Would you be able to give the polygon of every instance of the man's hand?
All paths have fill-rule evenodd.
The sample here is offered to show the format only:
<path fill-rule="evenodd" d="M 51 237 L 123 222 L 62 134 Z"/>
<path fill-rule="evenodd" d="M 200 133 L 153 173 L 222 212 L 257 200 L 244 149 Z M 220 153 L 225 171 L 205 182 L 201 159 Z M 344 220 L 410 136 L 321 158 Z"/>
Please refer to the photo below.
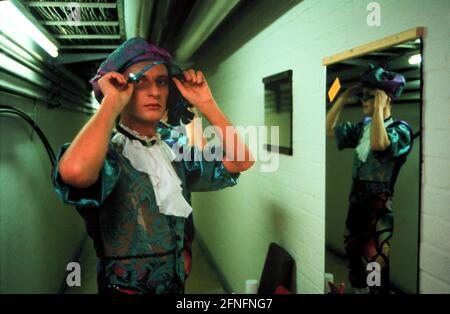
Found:
<path fill-rule="evenodd" d="M 225 152 L 235 152 L 231 158 L 227 157 L 223 161 L 223 165 L 229 172 L 236 173 L 244 171 L 250 168 L 254 163 L 254 159 L 244 141 L 243 141 L 235 130 L 231 140 L 228 140 L 226 135 L 229 131 L 229 127 L 233 126 L 214 100 L 210 89 L 202 72 L 191 69 L 184 71 L 184 82 L 174 77 L 173 80 L 182 96 L 199 110 L 205 118 L 209 121 L 211 125 L 218 129 L 220 133 L 215 135 L 222 135 L 221 141 Z M 238 161 L 240 157 L 237 156 L 238 152 L 244 152 L 244 161 Z"/>
<path fill-rule="evenodd" d="M 185 80 L 181 82 L 178 78 L 173 78 L 173 80 L 181 94 L 186 100 L 197 108 L 203 113 L 207 110 L 209 105 L 213 102 L 213 97 L 211 91 L 203 74 L 201 71 L 196 71 L 192 69 L 184 71 L 184 76 Z"/>
<path fill-rule="evenodd" d="M 123 111 L 122 110 L 129 101 L 133 93 L 134 88 L 134 84 L 128 84 L 126 78 L 121 74 L 117 72 L 111 71 L 98 80 L 98 84 L 105 98 L 106 96 L 114 98 L 117 102 L 119 112 Z"/>
<path fill-rule="evenodd" d="M 383 111 L 387 106 L 390 100 L 389 96 L 382 90 L 378 89 L 377 89 L 372 93 L 375 95 L 374 104 L 374 109 Z"/>

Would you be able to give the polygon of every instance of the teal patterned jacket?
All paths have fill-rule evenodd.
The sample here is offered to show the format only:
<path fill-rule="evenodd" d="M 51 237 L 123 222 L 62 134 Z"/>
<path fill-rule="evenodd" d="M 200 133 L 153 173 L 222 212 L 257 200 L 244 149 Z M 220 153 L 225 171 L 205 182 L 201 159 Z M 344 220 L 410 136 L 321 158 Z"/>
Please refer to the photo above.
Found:
<path fill-rule="evenodd" d="M 99 287 L 109 287 L 125 289 L 140 293 L 169 293 L 180 292 L 179 286 L 183 286 L 185 275 L 184 260 L 183 255 L 185 218 L 164 215 L 159 212 L 151 182 L 148 175 L 133 168 L 130 163 L 121 153 L 123 148 L 121 145 L 111 142 L 98 181 L 87 189 L 78 189 L 65 184 L 58 173 L 58 162 L 69 144 L 64 144 L 58 155 L 56 165 L 53 170 L 52 177 L 55 190 L 65 203 L 75 206 L 80 214 L 84 218 L 88 234 L 93 240 L 99 261 L 98 270 L 98 279 Z M 173 166 L 182 182 L 183 195 L 189 203 L 189 193 L 199 191 L 212 191 L 236 185 L 240 173 L 229 173 L 220 161 L 196 160 L 192 157 L 190 161 L 173 162 Z M 160 124 L 158 131 L 162 139 L 170 146 L 186 143 L 186 137 L 173 138 L 171 129 Z M 189 152 L 192 156 L 199 151 L 189 146 Z"/>
<path fill-rule="evenodd" d="M 385 151 L 371 151 L 368 156 L 367 160 L 363 162 L 359 159 L 355 151 L 352 168 L 352 176 L 353 180 L 377 183 L 385 183 L 391 186 L 392 189 L 401 166 L 407 156 L 411 150 L 413 142 L 413 135 L 411 127 L 404 121 L 392 119 L 394 121 L 385 128 L 391 144 Z M 334 128 L 336 136 L 336 142 L 339 150 L 347 148 L 355 148 L 358 144 L 363 132 L 364 125 L 370 121 L 370 118 L 366 118 L 361 122 L 356 124 L 351 122 L 346 122 L 339 124 Z"/>

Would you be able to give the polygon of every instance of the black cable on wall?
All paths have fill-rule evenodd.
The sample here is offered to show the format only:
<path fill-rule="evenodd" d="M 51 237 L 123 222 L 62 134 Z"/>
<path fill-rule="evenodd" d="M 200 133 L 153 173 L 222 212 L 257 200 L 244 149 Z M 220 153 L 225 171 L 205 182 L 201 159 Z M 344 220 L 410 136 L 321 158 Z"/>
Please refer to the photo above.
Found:
<path fill-rule="evenodd" d="M 7 105 L 1 105 L 0 103 L 0 114 L 11 114 L 16 115 L 22 118 L 30 124 L 36 132 L 41 140 L 46 150 L 50 160 L 53 168 L 54 166 L 56 157 L 54 152 L 48 140 L 43 132 L 31 117 L 21 110 Z"/>

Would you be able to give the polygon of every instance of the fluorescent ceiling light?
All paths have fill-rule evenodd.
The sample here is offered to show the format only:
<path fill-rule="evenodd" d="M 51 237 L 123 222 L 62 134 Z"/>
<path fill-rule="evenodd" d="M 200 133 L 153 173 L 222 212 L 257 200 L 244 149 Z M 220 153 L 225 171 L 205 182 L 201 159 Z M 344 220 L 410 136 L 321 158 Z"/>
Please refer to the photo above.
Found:
<path fill-rule="evenodd" d="M 420 64 L 422 60 L 421 54 L 415 54 L 417 55 L 412 55 L 409 59 L 409 61 L 408 59 L 409 64 L 414 65 Z"/>
<path fill-rule="evenodd" d="M 31 39 L 34 41 L 53 57 L 56 58 L 58 55 L 58 48 L 27 18 L 9 1 L 0 1 L 0 29 L 9 29 L 9 32 L 5 32 L 13 39 L 15 35 L 14 33 L 18 30 L 24 33 Z"/>

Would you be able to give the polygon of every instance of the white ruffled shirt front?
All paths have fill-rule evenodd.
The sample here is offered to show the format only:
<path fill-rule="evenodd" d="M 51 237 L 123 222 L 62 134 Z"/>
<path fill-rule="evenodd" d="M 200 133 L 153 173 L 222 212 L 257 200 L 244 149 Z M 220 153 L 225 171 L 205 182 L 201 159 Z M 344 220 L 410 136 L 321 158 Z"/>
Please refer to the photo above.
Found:
<path fill-rule="evenodd" d="M 154 189 L 156 200 L 160 213 L 167 215 L 183 217 L 187 218 L 192 211 L 192 208 L 182 195 L 182 182 L 175 171 L 172 162 L 175 158 L 175 154 L 167 144 L 157 136 L 150 139 L 141 135 L 122 124 L 119 125 L 134 136 L 147 142 L 156 139 L 156 143 L 149 147 L 143 145 L 140 141 L 131 139 L 119 132 L 112 139 L 113 142 L 123 144 L 123 156 L 128 159 L 132 166 L 137 170 L 147 174 L 149 177 Z"/>
<path fill-rule="evenodd" d="M 358 157 L 362 162 L 366 162 L 368 156 L 371 150 L 370 139 L 372 120 L 371 121 L 364 125 L 363 134 L 356 148 L 356 150 Z M 385 121 L 384 122 L 384 127 L 386 128 L 393 121 L 392 116 Z"/>

